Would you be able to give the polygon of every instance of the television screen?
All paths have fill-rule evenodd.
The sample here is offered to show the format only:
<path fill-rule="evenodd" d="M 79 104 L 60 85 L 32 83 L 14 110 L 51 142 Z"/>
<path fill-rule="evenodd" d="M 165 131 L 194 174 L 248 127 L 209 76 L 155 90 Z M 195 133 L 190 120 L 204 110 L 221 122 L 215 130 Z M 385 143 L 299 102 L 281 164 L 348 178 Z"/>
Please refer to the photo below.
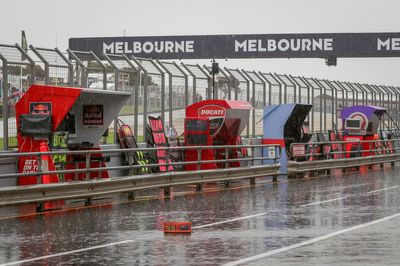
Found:
<path fill-rule="evenodd" d="M 348 129 L 361 129 L 361 120 L 357 119 L 346 119 L 345 122 L 345 128 Z"/>
<path fill-rule="evenodd" d="M 187 118 L 185 121 L 185 130 L 188 131 L 207 131 L 208 127 L 208 120 L 196 119 L 197 118 L 193 119 Z"/>
<path fill-rule="evenodd" d="M 20 131 L 23 136 L 30 135 L 34 136 L 41 135 L 47 135 L 51 134 L 52 126 L 52 116 L 49 114 L 39 115 L 41 114 L 21 114 L 19 120 L 20 118 Z"/>

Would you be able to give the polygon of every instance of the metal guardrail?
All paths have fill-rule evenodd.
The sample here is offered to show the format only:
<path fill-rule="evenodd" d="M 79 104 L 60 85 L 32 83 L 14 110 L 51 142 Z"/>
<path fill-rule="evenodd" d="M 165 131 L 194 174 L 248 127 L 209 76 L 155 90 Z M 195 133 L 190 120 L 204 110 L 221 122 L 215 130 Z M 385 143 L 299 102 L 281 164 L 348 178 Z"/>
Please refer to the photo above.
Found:
<path fill-rule="evenodd" d="M 343 141 L 328 141 L 318 142 L 296 143 L 292 143 L 289 148 L 290 153 L 288 158 L 304 157 L 308 157 L 325 156 L 326 159 L 332 159 L 335 157 L 332 155 L 339 155 L 341 158 L 347 154 L 359 154 L 367 152 L 372 153 L 377 153 L 398 152 L 400 149 L 400 138 L 394 138 L 396 139 L 374 140 L 366 140 L 350 139 Z M 369 144 L 369 148 L 365 150 L 361 149 L 362 148 L 352 151 L 347 151 L 343 149 L 343 145 L 347 145 L 349 144 L 354 145 L 358 145 Z M 295 155 L 293 148 L 296 146 L 303 146 L 305 151 L 310 152 L 303 155 Z M 329 151 L 324 151 L 324 147 L 332 147 Z M 339 149 L 335 150 L 333 149 L 336 145 Z"/>
<path fill-rule="evenodd" d="M 250 179 L 263 176 L 278 175 L 280 164 L 269 165 L 235 168 L 194 171 L 176 172 L 115 178 L 107 179 L 98 179 L 87 181 L 62 183 L 39 185 L 0 188 L 0 207 L 22 204 L 43 202 L 47 201 L 80 198 L 94 197 L 95 196 L 140 190 L 191 184 L 200 184 L 210 182 L 225 181 L 229 181 L 241 179 Z"/>
<path fill-rule="evenodd" d="M 141 167 L 148 167 L 164 165 L 176 165 L 197 164 L 200 168 L 200 164 L 213 162 L 230 164 L 230 162 L 245 161 L 251 162 L 251 166 L 207 170 L 187 171 L 173 171 L 154 174 L 138 175 L 108 178 L 88 179 L 81 181 L 73 181 L 61 183 L 43 184 L 13 187 L 6 187 L 0 188 L 0 207 L 22 204 L 33 203 L 39 203 L 47 201 L 56 200 L 80 198 L 91 198 L 97 196 L 125 192 L 131 193 L 138 190 L 143 190 L 155 188 L 169 187 L 177 185 L 200 184 L 211 182 L 223 181 L 227 182 L 240 179 L 249 179 L 253 185 L 256 177 L 269 176 L 274 176 L 274 181 L 279 174 L 280 164 L 255 166 L 254 163 L 257 160 L 271 159 L 278 160 L 280 155 L 280 145 L 231 145 L 229 146 L 200 146 L 178 147 L 147 148 L 129 149 L 92 150 L 82 151 L 61 151 L 26 153 L 4 153 L 0 154 L 0 159 L 29 155 L 34 156 L 39 159 L 44 155 L 69 154 L 83 154 L 90 159 L 90 155 L 94 153 L 99 153 L 106 154 L 118 152 L 123 153 L 132 153 L 136 151 L 151 151 L 159 149 L 164 149 L 168 151 L 175 150 L 197 150 L 201 159 L 201 151 L 205 149 L 232 149 L 249 148 L 252 152 L 249 158 L 231 159 L 227 158 L 220 160 L 191 161 L 159 164 L 132 165 L 113 167 L 106 167 L 90 168 L 90 164 L 87 163 L 84 169 L 45 171 L 41 169 L 42 165 L 39 160 L 38 172 L 0 174 L 0 178 L 4 178 L 24 176 L 38 176 L 38 182 L 41 176 L 48 174 L 59 174 L 83 172 L 88 173 L 98 171 L 124 169 L 131 169 Z M 261 148 L 266 146 L 273 146 L 277 149 L 275 158 L 263 157 L 254 157 L 254 148 Z"/>
<path fill-rule="evenodd" d="M 352 158 L 348 158 L 329 160 L 306 161 L 304 162 L 288 161 L 288 173 L 291 174 L 301 173 L 315 171 L 329 170 L 331 169 L 350 168 L 357 167 L 365 165 L 373 165 L 385 163 L 392 163 L 400 161 L 400 154 L 384 154 L 386 155 L 369 156 Z"/>
<path fill-rule="evenodd" d="M 226 145 L 204 146 L 184 146 L 168 147 L 146 148 L 122 149 L 81 150 L 69 151 L 30 152 L 20 153 L 11 152 L 7 153 L 0 153 L 0 161 L 5 160 L 9 161 L 14 157 L 16 162 L 19 157 L 26 156 L 37 159 L 38 163 L 38 172 L 16 173 L 0 173 L 0 179 L 5 178 L 25 176 L 40 176 L 48 174 L 86 173 L 113 170 L 131 170 L 143 167 L 153 167 L 166 166 L 167 170 L 169 165 L 174 166 L 182 166 L 190 164 L 196 164 L 200 170 L 200 165 L 214 162 L 217 163 L 248 162 L 254 166 L 256 161 L 268 159 L 273 159 L 278 160 L 281 153 L 281 149 L 280 145 L 262 144 L 260 145 Z M 139 151 L 146 154 L 158 150 L 165 150 L 167 155 L 166 163 L 145 164 L 135 165 L 131 160 L 128 165 L 98 167 L 94 168 L 90 167 L 90 160 L 93 154 L 101 154 L 105 157 L 109 157 L 116 153 L 130 155 Z M 86 163 L 84 168 L 78 169 L 47 171 L 42 168 L 42 157 L 46 155 L 50 156 L 59 155 L 76 155 L 85 158 Z M 196 150 L 198 154 L 198 158 L 202 158 L 202 151 L 212 149 L 210 150 L 225 149 L 225 159 L 206 160 L 186 161 L 173 161 L 169 162 L 169 159 L 172 159 L 172 153 L 177 152 L 183 152 L 187 150 Z M 255 157 L 254 149 L 261 149 L 268 146 L 275 147 L 275 158 L 263 157 Z M 229 158 L 229 151 L 233 149 L 241 149 L 244 148 L 251 152 L 251 156 L 237 159 Z"/>
<path fill-rule="evenodd" d="M 380 140 L 362 140 L 351 139 L 353 140 L 341 141 L 321 142 L 299 143 L 292 143 L 289 150 L 292 153 L 288 156 L 293 159 L 288 161 L 288 171 L 289 175 L 294 174 L 307 172 L 320 171 L 334 169 L 341 169 L 352 168 L 367 165 L 372 165 L 388 163 L 392 164 L 400 160 L 400 156 L 399 152 L 400 148 L 400 139 Z M 297 145 L 304 146 L 304 149 L 309 152 L 300 156 L 293 156 L 293 148 Z M 346 150 L 344 145 L 358 145 L 358 149 L 352 150 Z M 369 149 L 364 149 L 360 148 L 364 145 L 369 146 Z M 324 147 L 330 147 L 328 152 L 324 151 Z M 335 146 L 339 148 L 336 151 L 331 148 Z M 300 161 L 296 161 L 297 158 L 304 158 Z"/>

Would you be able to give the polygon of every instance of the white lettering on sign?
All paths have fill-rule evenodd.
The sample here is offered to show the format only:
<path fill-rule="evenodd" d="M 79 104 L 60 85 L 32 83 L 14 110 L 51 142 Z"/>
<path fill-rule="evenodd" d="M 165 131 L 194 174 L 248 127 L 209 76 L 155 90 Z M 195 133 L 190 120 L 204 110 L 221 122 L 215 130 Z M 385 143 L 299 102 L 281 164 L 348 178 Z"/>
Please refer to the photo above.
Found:
<path fill-rule="evenodd" d="M 25 159 L 24 165 L 22 171 L 22 173 L 37 172 L 38 170 L 37 160 L 35 159 L 27 159 L 26 161 Z"/>
<path fill-rule="evenodd" d="M 136 41 L 131 43 L 129 42 L 113 42 L 109 43 L 103 42 L 103 53 L 108 54 L 121 54 L 125 53 L 128 54 L 133 53 L 135 54 L 140 53 L 144 53 L 148 54 L 153 53 L 194 53 L 194 40 L 188 40 L 186 41 L 148 41 L 144 42 Z"/>
<path fill-rule="evenodd" d="M 400 38 L 389 38 L 385 40 L 381 40 L 379 37 L 377 40 L 377 50 L 379 51 L 384 50 L 388 51 L 393 50 L 400 50 Z"/>
<path fill-rule="evenodd" d="M 215 116 L 216 115 L 221 115 L 221 117 L 224 113 L 224 110 L 201 110 L 201 113 L 199 114 L 204 115 L 211 115 Z"/>
<path fill-rule="evenodd" d="M 294 146 L 293 144 L 292 155 L 294 157 L 300 157 L 305 156 L 305 145 L 303 144 L 295 144 Z"/>
<path fill-rule="evenodd" d="M 267 52 L 282 51 L 280 52 L 289 51 L 333 51 L 333 38 L 321 38 L 317 39 L 311 38 L 300 38 L 298 39 L 281 39 L 277 40 L 273 39 L 261 40 L 263 39 L 253 39 L 241 41 L 235 40 L 235 52 Z"/>
<path fill-rule="evenodd" d="M 275 159 L 276 157 L 275 151 L 275 147 L 274 146 L 270 146 L 269 148 L 268 146 L 268 158 L 271 159 Z"/>
<path fill-rule="evenodd" d="M 218 105 L 207 105 L 203 106 L 198 109 L 198 116 L 201 117 L 225 117 L 225 112 L 226 112 L 225 108 Z"/>

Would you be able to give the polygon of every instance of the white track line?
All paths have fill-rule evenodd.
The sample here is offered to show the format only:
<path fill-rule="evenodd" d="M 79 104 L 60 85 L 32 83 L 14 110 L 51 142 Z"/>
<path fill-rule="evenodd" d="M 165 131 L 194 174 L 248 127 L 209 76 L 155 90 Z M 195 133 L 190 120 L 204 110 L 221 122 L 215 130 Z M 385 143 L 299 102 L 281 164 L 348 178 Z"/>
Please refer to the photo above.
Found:
<path fill-rule="evenodd" d="M 335 201 L 342 199 L 348 198 L 350 196 L 343 196 L 345 197 L 340 197 L 328 200 L 326 200 L 318 202 L 311 203 L 302 205 L 298 206 L 300 207 L 306 207 L 310 206 L 317 205 L 324 203 Z"/>
<path fill-rule="evenodd" d="M 3 264 L 0 264 L 0 266 L 4 266 L 20 264 L 30 262 L 46 259 L 56 257 L 72 254 L 91 250 L 104 248 L 106 247 L 124 244 L 133 242 L 136 240 L 127 240 L 123 241 L 117 242 L 101 245 L 91 247 L 74 250 L 58 253 L 53 254 L 34 258 L 17 261 L 12 262 Z"/>
<path fill-rule="evenodd" d="M 263 212 L 265 213 L 260 213 L 252 215 L 241 217 L 236 218 L 228 220 L 213 223 L 197 226 L 191 228 L 195 229 L 199 229 L 201 228 L 210 227 L 216 225 L 227 223 L 233 222 L 236 221 L 243 220 L 255 217 L 262 216 L 267 214 L 267 212 Z"/>
<path fill-rule="evenodd" d="M 266 212 L 262 212 L 264 213 L 260 213 L 231 219 L 223 221 L 208 224 L 197 226 L 191 227 L 194 229 L 199 229 L 213 226 L 232 222 L 256 217 L 265 215 L 268 213 Z M 330 199 L 328 200 L 301 205 L 298 207 L 306 207 L 320 204 L 339 200 L 351 197 L 360 196 L 360 195 L 350 195 L 351 196 L 347 196 Z M 395 186 L 391 187 L 378 190 L 367 192 L 366 194 L 370 194 L 379 192 L 381 191 L 399 188 L 400 186 Z M 361 195 L 361 196 L 365 195 L 363 194 Z"/>
<path fill-rule="evenodd" d="M 366 193 L 367 194 L 375 193 L 378 192 L 392 189 L 399 188 L 400 186 L 395 186 L 387 188 L 371 191 Z"/>
<path fill-rule="evenodd" d="M 239 260 L 224 264 L 223 266 L 233 266 L 238 265 L 256 260 L 263 258 L 283 252 L 300 247 L 311 244 L 342 234 L 349 232 L 369 226 L 376 224 L 396 218 L 400 216 L 400 213 L 398 213 L 393 215 L 389 216 L 376 220 L 366 223 L 355 226 L 345 229 L 334 232 L 318 237 L 302 242 L 270 251 L 253 256 L 245 258 Z"/>

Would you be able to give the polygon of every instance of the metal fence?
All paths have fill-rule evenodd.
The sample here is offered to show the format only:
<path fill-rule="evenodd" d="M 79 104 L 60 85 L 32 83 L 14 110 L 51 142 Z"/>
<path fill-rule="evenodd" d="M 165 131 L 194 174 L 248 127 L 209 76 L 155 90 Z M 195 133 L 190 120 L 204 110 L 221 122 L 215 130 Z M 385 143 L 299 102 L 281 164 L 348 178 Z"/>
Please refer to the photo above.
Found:
<path fill-rule="evenodd" d="M 260 123 L 263 106 L 287 103 L 308 103 L 314 106 L 307 120 L 312 132 L 326 131 L 334 127 L 341 128 L 341 121 L 338 114 L 342 107 L 365 104 L 386 107 L 388 114 L 394 119 L 384 118 L 383 127 L 393 128 L 400 119 L 400 87 L 344 82 L 255 71 L 221 68 L 215 82 L 214 90 L 209 66 L 162 61 L 142 58 L 130 58 L 119 55 L 104 55 L 104 60 L 99 58 L 91 52 L 74 51 L 68 50 L 64 52 L 57 49 L 38 48 L 31 45 L 26 52 L 18 45 L 0 45 L 0 80 L 2 103 L 1 121 L 2 127 L 0 134 L 2 149 L 16 148 L 16 128 L 14 106 L 31 84 L 44 84 L 62 86 L 73 86 L 107 90 L 130 91 L 133 95 L 121 112 L 119 118 L 132 127 L 136 136 L 146 136 L 147 115 L 161 116 L 165 126 L 174 126 L 180 134 L 183 130 L 184 107 L 200 100 L 213 98 L 243 100 L 251 102 L 255 109 L 251 114 L 249 126 L 243 133 L 247 136 L 262 135 L 262 127 Z M 113 123 L 110 128 L 116 128 Z"/>
<path fill-rule="evenodd" d="M 90 163 L 92 156 L 96 156 L 97 151 L 90 150 L 82 151 L 62 151 L 19 153 L 6 151 L 0 154 L 0 161 L 13 165 L 17 164 L 18 158 L 29 155 L 32 159 L 37 161 L 37 170 L 30 172 L 17 173 L 15 167 L 13 172 L 0 172 L 0 181 L 8 180 L 9 185 L 0 188 L 0 207 L 19 204 L 36 203 L 50 200 L 61 199 L 87 198 L 89 203 L 92 197 L 108 194 L 126 192 L 131 194 L 139 190 L 146 190 L 154 188 L 169 188 L 179 185 L 197 184 L 196 190 L 207 182 L 216 182 L 223 181 L 228 185 L 230 181 L 246 179 L 250 180 L 250 184 L 255 184 L 255 178 L 259 177 L 272 176 L 276 182 L 280 166 L 277 162 L 281 155 L 281 147 L 277 145 L 264 145 L 241 145 L 203 146 L 124 149 L 115 149 L 101 150 L 103 163 L 93 168 Z M 177 161 L 169 160 L 169 154 L 177 152 L 194 151 L 198 152 L 198 158 L 202 158 L 202 152 L 211 149 L 225 149 L 225 158 L 209 160 Z M 133 154 L 137 152 L 150 153 L 158 149 L 165 149 L 168 159 L 163 163 L 134 164 Z M 48 156 L 64 156 L 69 159 L 51 171 L 45 162 Z M 244 149 L 248 150 L 249 157 L 237 158 L 229 158 L 230 150 Z M 16 186 L 17 178 L 32 177 L 36 184 L 28 186 Z M 208 164 L 212 162 L 225 165 L 225 168 L 202 170 L 202 164 Z M 113 165 L 110 161 L 111 157 L 127 158 L 128 164 Z M 165 165 L 166 172 L 151 171 L 141 175 L 139 169 L 159 169 L 160 165 Z M 76 164 L 77 160 L 85 161 L 85 166 L 79 169 L 70 169 L 67 164 Z M 261 157 L 261 153 L 255 151 L 273 147 L 275 152 Z M 50 177 L 50 175 L 57 175 L 58 183 L 50 183 L 44 182 L 45 176 Z M 274 161 L 272 165 L 261 165 L 261 161 L 266 159 Z M 185 165 L 190 165 L 198 170 L 182 171 Z M 230 163 L 240 162 L 240 167 L 230 167 Z M 101 178 L 104 172 L 109 173 L 109 178 Z M 91 175 L 97 173 L 96 177 Z M 168 166 L 172 166 L 171 170 Z"/>

